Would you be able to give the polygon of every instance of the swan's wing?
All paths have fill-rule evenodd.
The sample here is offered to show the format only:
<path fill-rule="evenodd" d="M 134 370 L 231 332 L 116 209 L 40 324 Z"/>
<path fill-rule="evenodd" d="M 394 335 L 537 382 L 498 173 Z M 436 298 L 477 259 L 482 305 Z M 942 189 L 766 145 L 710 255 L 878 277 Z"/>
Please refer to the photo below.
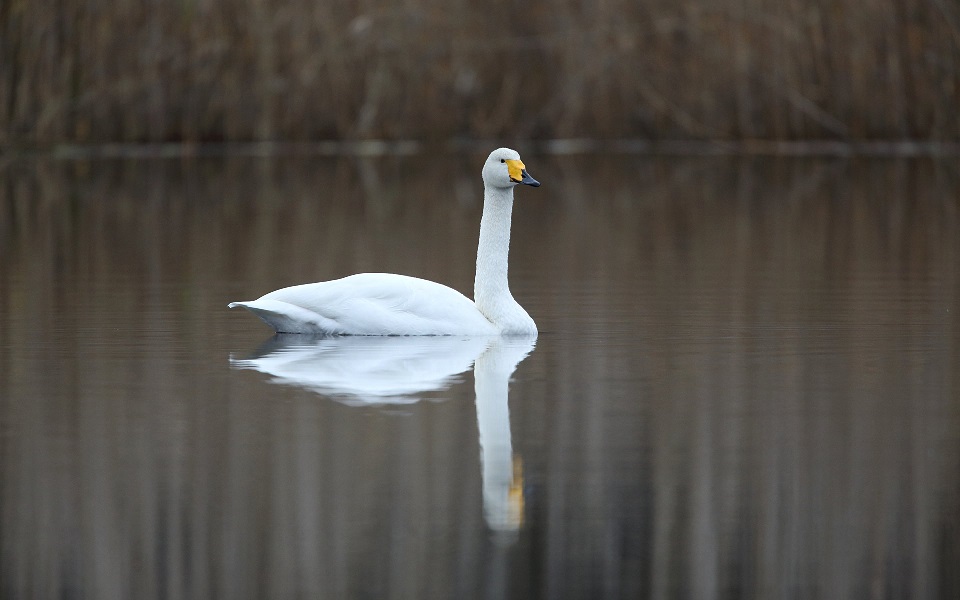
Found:
<path fill-rule="evenodd" d="M 366 273 L 331 281 L 287 287 L 267 294 L 255 301 L 234 304 L 251 310 L 275 329 L 282 332 L 369 335 L 447 335 L 456 334 L 487 335 L 496 333 L 496 328 L 482 315 L 473 302 L 452 288 L 422 279 L 394 274 Z"/>

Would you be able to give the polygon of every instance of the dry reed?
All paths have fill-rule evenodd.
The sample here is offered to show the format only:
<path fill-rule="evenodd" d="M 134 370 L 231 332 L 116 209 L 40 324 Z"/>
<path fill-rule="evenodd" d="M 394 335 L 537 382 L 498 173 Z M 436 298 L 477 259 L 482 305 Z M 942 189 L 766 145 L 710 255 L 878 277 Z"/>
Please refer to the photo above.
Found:
<path fill-rule="evenodd" d="M 960 140 L 960 4 L 943 0 L 833 0 L 762 0 L 681 2 L 608 0 L 595 3 L 497 0 L 481 4 L 433 0 L 407 0 L 403 5 L 369 1 L 319 2 L 304 0 L 182 0 L 175 2 L 64 0 L 55 3 L 8 0 L 0 4 L 0 146 L 46 146 L 60 143 L 248 141 L 252 140 L 518 138 L 584 137 L 589 138 L 831 140 L 921 139 Z"/>

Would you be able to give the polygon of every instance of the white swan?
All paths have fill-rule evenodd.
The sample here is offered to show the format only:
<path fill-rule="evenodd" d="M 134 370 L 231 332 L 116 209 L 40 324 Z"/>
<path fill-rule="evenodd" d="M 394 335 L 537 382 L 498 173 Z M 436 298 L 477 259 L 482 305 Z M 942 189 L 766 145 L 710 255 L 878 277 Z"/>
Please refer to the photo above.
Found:
<path fill-rule="evenodd" d="M 241 306 L 251 311 L 278 332 L 337 335 L 537 335 L 535 322 L 510 294 L 507 277 L 510 228 L 515 185 L 522 184 L 538 187 L 539 183 L 528 174 L 517 151 L 501 147 L 490 154 L 483 167 L 484 204 L 480 230 L 474 290 L 475 303 L 451 287 L 414 277 L 380 273 L 363 273 L 336 280 L 288 287 L 271 292 L 253 301 L 229 303 L 230 308 Z"/>

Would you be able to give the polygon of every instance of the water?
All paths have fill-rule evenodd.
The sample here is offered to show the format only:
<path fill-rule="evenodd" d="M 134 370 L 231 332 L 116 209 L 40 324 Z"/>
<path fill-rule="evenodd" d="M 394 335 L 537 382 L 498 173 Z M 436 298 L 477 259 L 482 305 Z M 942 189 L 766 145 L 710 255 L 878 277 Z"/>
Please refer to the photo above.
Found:
<path fill-rule="evenodd" d="M 0 589 L 8 598 L 350 598 L 955 598 L 960 596 L 960 234 L 960 175 L 955 164 L 923 161 L 523 156 L 542 188 L 517 190 L 511 261 L 512 291 L 539 323 L 540 338 L 530 341 L 275 338 L 255 317 L 225 306 L 286 285 L 366 271 L 399 272 L 441 281 L 469 294 L 480 210 L 479 156 L 340 159 L 295 157 L 15 162 L 0 175 Z"/>

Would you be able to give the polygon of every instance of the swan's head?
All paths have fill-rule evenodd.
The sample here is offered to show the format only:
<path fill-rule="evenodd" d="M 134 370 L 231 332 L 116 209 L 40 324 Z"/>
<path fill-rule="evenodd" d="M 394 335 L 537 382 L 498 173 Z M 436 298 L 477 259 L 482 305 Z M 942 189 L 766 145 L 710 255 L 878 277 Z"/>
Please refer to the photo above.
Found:
<path fill-rule="evenodd" d="M 528 174 L 523 163 L 520 159 L 520 155 L 514 150 L 507 148 L 499 148 L 491 153 L 484 164 L 482 175 L 485 185 L 502 188 L 508 188 L 520 184 L 537 187 L 541 184 Z"/>

